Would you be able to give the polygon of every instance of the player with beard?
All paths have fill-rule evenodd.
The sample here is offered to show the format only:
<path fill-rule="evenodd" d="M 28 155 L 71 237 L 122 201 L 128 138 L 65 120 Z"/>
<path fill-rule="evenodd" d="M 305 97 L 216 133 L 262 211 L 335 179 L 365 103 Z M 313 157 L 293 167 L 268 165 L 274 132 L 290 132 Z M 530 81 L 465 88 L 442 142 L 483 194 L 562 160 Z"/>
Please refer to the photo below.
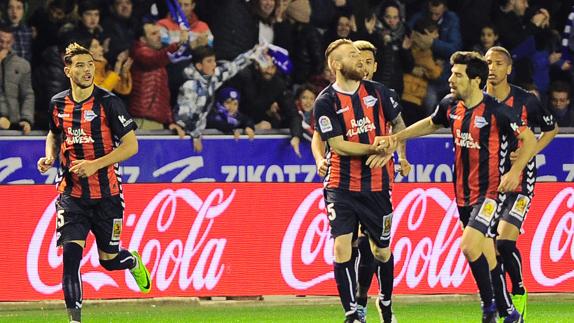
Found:
<path fill-rule="evenodd" d="M 478 288 L 483 308 L 482 323 L 495 323 L 497 316 L 497 307 L 493 300 L 493 291 L 489 265 L 484 250 L 491 248 L 494 255 L 494 245 L 487 240 L 486 236 L 499 204 L 498 192 L 509 192 L 515 190 L 519 183 L 522 171 L 535 152 L 536 140 L 531 130 L 523 124 L 519 118 L 507 108 L 481 90 L 488 77 L 488 65 L 480 54 L 473 52 L 456 52 L 451 57 L 451 74 L 449 81 L 451 93 L 442 100 L 432 115 L 389 137 L 376 139 L 380 151 L 392 151 L 398 142 L 412 138 L 430 134 L 442 127 L 450 127 L 454 139 L 455 155 L 455 193 L 460 219 L 464 229 L 460 246 L 469 263 Z M 505 142 L 510 136 L 522 141 L 522 146 L 511 168 L 503 174 L 504 168 L 499 168 L 507 159 L 504 149 L 509 144 Z M 510 303 L 510 314 L 505 317 L 504 322 L 521 322 L 521 316 Z M 372 166 L 378 166 L 376 160 L 381 158 L 375 155 L 367 162 Z M 501 303 L 500 298 L 503 293 L 497 293 L 495 303 Z"/>
<path fill-rule="evenodd" d="M 385 160 L 380 167 L 372 168 L 367 167 L 366 162 L 369 156 L 377 153 L 375 144 L 377 136 L 389 136 L 389 130 L 386 125 L 388 121 L 397 129 L 405 128 L 400 115 L 400 107 L 395 93 L 379 83 L 365 80 L 364 62 L 359 51 L 349 39 L 339 39 L 329 45 L 325 54 L 329 67 L 336 74 L 336 81 L 321 92 L 315 102 L 314 111 L 316 126 L 322 140 L 327 142 L 327 170 L 324 182 L 325 201 L 334 239 L 334 272 L 339 294 L 346 316 L 345 322 L 363 322 L 357 312 L 356 287 L 356 274 L 352 251 L 353 236 L 360 222 L 369 239 L 371 248 L 377 265 L 377 269 L 381 282 L 377 306 L 382 322 L 389 323 L 394 319 L 391 306 L 391 298 L 393 283 L 393 269 L 394 263 L 390 249 L 392 218 L 392 208 L 390 196 L 394 171 L 392 162 L 389 157 L 379 156 Z"/>
<path fill-rule="evenodd" d="M 107 270 L 122 270 L 129 269 L 139 288 L 143 293 L 149 293 L 151 286 L 150 276 L 138 253 L 120 248 L 120 235 L 122 230 L 124 203 L 118 164 L 137 153 L 138 144 L 135 132 L 136 126 L 126 110 L 121 100 L 113 94 L 94 85 L 95 66 L 93 57 L 89 51 L 74 42 L 66 48 L 64 73 L 70 80 L 71 88 L 54 96 L 50 104 L 50 130 L 46 139 L 46 155 L 38 160 L 37 167 L 42 174 L 51 168 L 59 152 L 60 166 L 60 179 L 57 188 L 60 195 L 56 201 L 56 228 L 58 236 L 57 245 L 63 248 L 63 269 L 62 286 L 67 310 L 71 322 L 81 322 L 81 312 L 83 296 L 80 265 L 87 235 L 90 230 L 94 234 L 98 248 L 99 262 Z"/>
<path fill-rule="evenodd" d="M 496 238 L 496 245 L 499 255 L 497 259 L 498 267 L 504 266 L 496 269 L 497 275 L 493 275 L 492 264 L 491 271 L 494 287 L 498 286 L 506 291 L 504 272 L 508 273 L 512 284 L 512 302 L 526 320 L 526 308 L 527 292 L 523 285 L 521 256 L 516 244 L 522 224 L 526 217 L 534 192 L 534 186 L 536 179 L 536 167 L 535 158 L 531 158 L 522 174 L 521 183 L 515 191 L 500 195 L 501 204 L 497 211 L 497 215 L 489 233 L 491 238 Z M 535 154 L 539 153 L 551 142 L 558 132 L 558 127 L 550 111 L 542 105 L 536 96 L 517 86 L 508 83 L 508 77 L 512 71 L 512 58 L 510 54 L 505 48 L 497 46 L 489 49 L 485 56 L 489 69 L 489 74 L 486 88 L 488 93 L 504 104 L 532 130 L 536 127 L 541 128 L 541 134 L 536 144 Z M 515 147 L 511 147 L 510 159 L 514 160 L 517 154 Z M 502 283 L 495 284 L 496 279 Z"/>

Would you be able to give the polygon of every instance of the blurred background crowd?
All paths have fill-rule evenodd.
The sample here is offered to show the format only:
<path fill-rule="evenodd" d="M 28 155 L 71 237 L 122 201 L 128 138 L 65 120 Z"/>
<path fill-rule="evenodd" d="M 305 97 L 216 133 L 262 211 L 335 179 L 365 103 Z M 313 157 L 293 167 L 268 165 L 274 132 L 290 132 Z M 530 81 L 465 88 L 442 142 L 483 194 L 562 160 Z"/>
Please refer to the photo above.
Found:
<path fill-rule="evenodd" d="M 457 50 L 474 50 L 483 53 L 494 45 L 504 46 L 512 53 L 514 62 L 512 82 L 536 94 L 554 113 L 561 127 L 574 126 L 574 110 L 571 106 L 574 47 L 574 0 L 409 0 L 395 1 L 358 0 L 44 0 L 1 0 L 0 17 L 0 129 L 20 130 L 25 135 L 32 129 L 47 130 L 50 97 L 70 87 L 64 72 L 63 54 L 68 43 L 75 42 L 89 49 L 95 60 L 95 83 L 121 97 L 140 128 L 146 130 L 169 129 L 181 136 L 188 134 L 193 137 L 195 151 L 201 151 L 201 132 L 211 127 L 229 134 L 254 136 L 269 129 L 289 128 L 294 149 L 313 129 L 312 105 L 316 95 L 335 78 L 325 64 L 324 49 L 334 39 L 368 40 L 375 45 L 378 68 L 373 78 L 395 90 L 401 97 L 407 125 L 429 115 L 440 98 L 448 92 L 449 56 Z"/>

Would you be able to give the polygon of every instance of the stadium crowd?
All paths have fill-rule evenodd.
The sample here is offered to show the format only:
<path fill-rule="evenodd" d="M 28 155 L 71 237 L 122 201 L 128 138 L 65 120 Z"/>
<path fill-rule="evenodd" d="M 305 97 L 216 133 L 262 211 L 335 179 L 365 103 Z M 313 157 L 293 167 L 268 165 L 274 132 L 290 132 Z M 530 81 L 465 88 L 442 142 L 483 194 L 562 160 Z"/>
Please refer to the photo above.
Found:
<path fill-rule="evenodd" d="M 414 0 L 392 1 L 362 0 L 158 0 L 49 0 L 45 1 L 3 0 L 0 18 L 0 76 L 0 129 L 21 130 L 24 135 L 34 129 L 45 130 L 48 126 L 48 106 L 51 97 L 70 87 L 64 72 L 63 53 L 69 43 L 76 42 L 92 52 L 95 60 L 97 85 L 120 96 L 141 130 L 169 129 L 183 137 L 186 133 L 194 137 L 194 149 L 201 152 L 201 132 L 207 127 L 238 136 L 245 132 L 251 139 L 259 130 L 289 128 L 292 138 L 291 143 L 297 153 L 300 140 L 313 131 L 312 103 L 318 93 L 335 78 L 325 65 L 324 48 L 335 39 L 367 40 L 376 45 L 378 68 L 373 78 L 394 89 L 402 100 L 404 121 L 408 125 L 429 115 L 439 101 L 449 90 L 447 80 L 450 73 L 449 58 L 456 50 L 474 50 L 484 54 L 491 46 L 502 45 L 511 52 L 514 62 L 512 82 L 536 94 L 554 113 L 560 127 L 574 126 L 574 111 L 570 100 L 573 84 L 572 54 L 574 50 L 574 1 L 540 0 Z M 270 48 L 288 50 L 288 63 L 269 53 Z"/>

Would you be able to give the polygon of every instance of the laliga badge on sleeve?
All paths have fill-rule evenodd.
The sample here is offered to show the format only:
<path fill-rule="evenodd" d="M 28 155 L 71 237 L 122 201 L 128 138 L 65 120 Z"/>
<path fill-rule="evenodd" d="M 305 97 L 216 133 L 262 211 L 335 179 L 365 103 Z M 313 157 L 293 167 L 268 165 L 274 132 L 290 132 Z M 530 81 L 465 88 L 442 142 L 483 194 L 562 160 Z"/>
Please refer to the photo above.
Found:
<path fill-rule="evenodd" d="M 319 126 L 322 133 L 326 133 L 332 131 L 333 129 L 333 127 L 330 120 L 327 116 L 321 116 L 318 120 Z"/>

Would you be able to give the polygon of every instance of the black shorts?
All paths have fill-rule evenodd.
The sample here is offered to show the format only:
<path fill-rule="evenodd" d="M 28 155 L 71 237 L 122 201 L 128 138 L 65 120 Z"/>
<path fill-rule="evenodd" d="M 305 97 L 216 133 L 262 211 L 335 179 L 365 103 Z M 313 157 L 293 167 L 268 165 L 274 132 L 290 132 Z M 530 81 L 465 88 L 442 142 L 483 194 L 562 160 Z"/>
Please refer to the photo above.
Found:
<path fill-rule="evenodd" d="M 490 227 L 488 235 L 493 238 L 498 235 L 497 228 L 501 219 L 515 226 L 520 230 L 525 219 L 531 203 L 532 197 L 527 195 L 512 192 L 510 193 L 500 194 L 499 199 L 500 197 L 501 202 L 497 210 L 496 216 Z"/>
<path fill-rule="evenodd" d="M 359 222 L 364 232 L 381 248 L 389 247 L 390 243 L 393 212 L 389 191 L 369 192 L 356 192 L 333 190 L 328 189 L 324 191 L 325 200 L 327 209 L 327 214 L 330 221 L 332 235 L 335 237 L 350 233 L 356 233 Z"/>
<path fill-rule="evenodd" d="M 60 246 L 69 241 L 78 240 L 86 240 L 88 232 L 92 231 L 96 239 L 97 247 L 104 252 L 113 254 L 119 252 L 119 246 L 123 220 L 123 200 L 120 195 L 99 199 L 83 199 L 61 194 L 56 202 L 57 220 L 56 218 L 57 241 L 57 245 Z"/>
<path fill-rule="evenodd" d="M 478 203 L 474 205 L 468 206 L 458 206 L 459 217 L 464 229 L 467 225 L 477 230 L 486 235 L 489 231 L 492 222 L 494 221 L 497 209 L 498 203 L 497 201 L 486 197 L 482 203 Z"/>

